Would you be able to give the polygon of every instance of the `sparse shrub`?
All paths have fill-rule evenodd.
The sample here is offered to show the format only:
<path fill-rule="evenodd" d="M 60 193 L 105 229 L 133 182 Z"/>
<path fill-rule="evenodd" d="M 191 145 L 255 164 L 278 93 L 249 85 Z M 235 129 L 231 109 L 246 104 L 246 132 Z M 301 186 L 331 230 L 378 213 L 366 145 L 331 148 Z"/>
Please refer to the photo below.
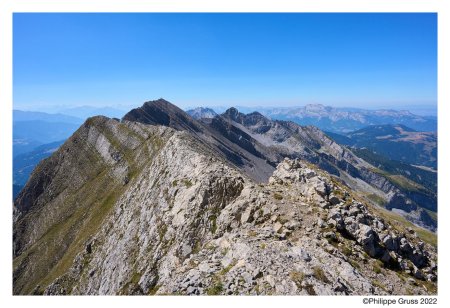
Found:
<path fill-rule="evenodd" d="M 309 295 L 317 295 L 314 289 L 314 286 L 310 284 L 307 284 L 305 287 L 306 290 Z"/>
<path fill-rule="evenodd" d="M 299 289 L 303 289 L 302 288 L 301 284 L 305 276 L 306 275 L 302 272 L 295 271 L 291 271 L 289 275 L 291 279 L 296 285 Z"/>
<path fill-rule="evenodd" d="M 317 279 L 325 283 L 329 283 L 330 282 L 326 275 L 325 274 L 322 268 L 318 266 L 317 266 L 313 268 L 313 276 Z"/>
<path fill-rule="evenodd" d="M 154 286 L 153 288 L 149 289 L 148 295 L 155 295 L 158 290 L 159 290 L 160 286 L 158 285 Z"/>
<path fill-rule="evenodd" d="M 274 195 L 273 195 L 276 200 L 282 200 L 283 198 L 283 196 L 282 195 L 278 193 L 274 193 Z"/>
<path fill-rule="evenodd" d="M 221 275 L 225 275 L 227 273 L 236 265 L 237 261 L 235 260 L 233 260 L 228 266 L 222 269 L 219 273 Z"/>
<path fill-rule="evenodd" d="M 197 263 L 193 260 L 195 259 L 191 259 L 190 258 L 189 263 L 190 268 L 194 268 L 197 267 Z"/>
<path fill-rule="evenodd" d="M 223 290 L 223 286 L 221 282 L 217 281 L 214 285 L 206 290 L 207 295 L 219 295 L 221 294 Z"/>
<path fill-rule="evenodd" d="M 372 284 L 377 287 L 381 288 L 382 290 L 387 291 L 386 287 L 380 282 L 379 281 L 375 279 L 375 280 L 372 281 Z"/>
<path fill-rule="evenodd" d="M 349 263 L 355 268 L 359 270 L 361 269 L 361 268 L 360 264 L 353 260 L 349 260 Z"/>
<path fill-rule="evenodd" d="M 251 230 L 248 232 L 248 236 L 252 237 L 256 237 L 257 236 L 257 232 L 253 230 Z"/>
<path fill-rule="evenodd" d="M 352 250 L 351 249 L 344 245 L 341 250 L 344 255 L 349 256 L 352 254 Z"/>
<path fill-rule="evenodd" d="M 344 194 L 341 190 L 337 189 L 333 191 L 333 194 L 338 197 L 342 199 L 344 196 Z"/>
<path fill-rule="evenodd" d="M 194 184 L 188 179 L 183 179 L 183 184 L 186 185 L 184 186 L 188 188 L 192 186 Z"/>
<path fill-rule="evenodd" d="M 381 273 L 381 268 L 376 264 L 374 264 L 373 267 L 373 271 L 378 274 Z"/>

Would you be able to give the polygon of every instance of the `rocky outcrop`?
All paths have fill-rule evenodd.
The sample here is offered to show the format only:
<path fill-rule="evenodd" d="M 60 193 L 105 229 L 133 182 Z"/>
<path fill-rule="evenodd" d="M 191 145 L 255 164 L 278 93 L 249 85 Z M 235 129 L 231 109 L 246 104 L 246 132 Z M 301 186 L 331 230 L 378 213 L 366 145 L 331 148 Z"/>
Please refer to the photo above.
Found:
<path fill-rule="evenodd" d="M 36 291 L 48 294 L 182 294 L 190 295 L 277 294 L 331 295 L 336 294 L 424 294 L 435 291 L 422 288 L 436 285 L 436 256 L 434 248 L 412 236 L 411 232 L 404 234 L 390 226 L 388 222 L 372 213 L 366 205 L 353 199 L 352 195 L 325 174 L 300 160 L 284 160 L 277 168 L 267 185 L 258 185 L 217 160 L 209 158 L 191 150 L 190 139 L 181 132 L 171 137 L 152 163 L 117 202 L 111 215 L 105 222 L 101 230 L 86 241 L 83 250 L 77 254 L 71 267 L 49 285 Z M 412 283 L 404 284 L 409 278 Z"/>
<path fill-rule="evenodd" d="M 435 253 L 429 253 L 434 250 L 418 239 L 414 231 L 408 228 L 408 232 L 414 236 L 409 237 L 395 230 L 381 218 L 370 213 L 369 208 L 362 203 L 354 200 L 346 190 L 331 183 L 316 175 L 314 171 L 297 161 L 286 161 L 278 167 L 270 181 L 275 182 L 290 183 L 298 181 L 304 182 L 308 179 L 317 179 L 307 181 L 312 184 L 313 190 L 306 191 L 306 195 L 310 196 L 324 208 L 327 213 L 327 223 L 321 222 L 321 225 L 331 227 L 344 236 L 352 239 L 357 242 L 370 257 L 379 259 L 389 268 L 404 270 L 408 273 L 417 273 L 416 277 L 426 277 L 421 273 L 421 269 L 429 275 L 430 280 L 434 280 L 436 275 L 434 263 Z"/>

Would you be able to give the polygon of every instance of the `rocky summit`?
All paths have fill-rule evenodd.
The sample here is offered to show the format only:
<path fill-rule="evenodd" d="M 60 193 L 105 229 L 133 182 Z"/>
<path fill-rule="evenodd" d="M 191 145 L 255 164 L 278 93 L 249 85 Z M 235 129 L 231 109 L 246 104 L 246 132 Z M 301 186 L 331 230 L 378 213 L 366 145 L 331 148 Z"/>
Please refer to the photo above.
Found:
<path fill-rule="evenodd" d="M 344 176 L 350 168 L 334 160 L 337 172 L 331 173 L 326 169 L 339 154 L 343 161 L 365 164 L 329 140 L 316 141 L 320 131 L 287 122 L 274 122 L 257 113 L 243 115 L 233 108 L 224 114 L 198 121 L 163 99 L 131 111 L 121 121 L 98 116 L 88 119 L 58 150 L 38 165 L 14 203 L 13 294 L 77 295 L 81 294 L 138 295 L 381 295 L 437 294 L 437 250 L 434 234 L 410 223 L 402 217 L 371 202 Z M 318 152 L 326 152 L 330 155 L 320 161 Z"/>

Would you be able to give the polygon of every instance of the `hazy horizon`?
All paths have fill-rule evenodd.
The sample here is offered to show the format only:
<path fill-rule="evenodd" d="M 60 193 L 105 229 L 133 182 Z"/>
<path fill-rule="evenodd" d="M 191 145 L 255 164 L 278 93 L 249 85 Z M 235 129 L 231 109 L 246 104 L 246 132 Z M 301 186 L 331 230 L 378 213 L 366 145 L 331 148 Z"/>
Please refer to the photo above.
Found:
<path fill-rule="evenodd" d="M 105 105 L 101 106 L 91 105 L 84 105 L 66 106 L 62 105 L 58 106 L 50 106 L 46 108 L 42 106 L 34 109 L 32 105 L 30 108 L 18 108 L 14 105 L 14 110 L 28 111 L 33 112 L 43 112 L 53 114 L 59 113 L 64 114 L 65 111 L 75 109 L 113 109 L 119 111 L 127 112 L 134 108 L 140 107 L 144 102 L 134 105 Z M 437 116 L 437 106 L 420 105 L 392 106 L 367 107 L 363 106 L 334 106 L 319 104 L 328 107 L 343 109 L 379 110 L 384 110 L 409 111 L 414 114 L 422 116 Z M 234 107 L 238 109 L 241 108 L 248 110 L 258 111 L 270 109 L 286 109 L 301 108 L 307 105 L 319 105 L 314 103 L 299 105 L 285 106 L 265 105 L 267 106 L 259 105 L 242 105 L 229 103 L 231 104 L 225 105 L 190 105 L 180 108 L 186 111 L 200 107 L 213 109 L 215 111 L 219 113 L 224 111 L 229 108 Z M 172 103 L 177 104 L 174 102 L 170 102 Z"/>

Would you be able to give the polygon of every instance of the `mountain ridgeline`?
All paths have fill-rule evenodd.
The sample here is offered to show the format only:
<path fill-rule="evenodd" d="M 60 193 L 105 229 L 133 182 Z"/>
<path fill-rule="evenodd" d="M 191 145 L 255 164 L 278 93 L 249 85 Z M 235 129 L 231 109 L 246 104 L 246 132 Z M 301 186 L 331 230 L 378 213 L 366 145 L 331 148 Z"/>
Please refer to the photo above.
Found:
<path fill-rule="evenodd" d="M 348 148 L 336 143 L 316 127 L 299 125 L 290 121 L 271 120 L 257 112 L 243 114 L 233 107 L 220 115 L 194 118 L 169 102 L 159 99 L 132 110 L 120 120 L 99 116 L 90 118 L 57 150 L 37 166 L 14 202 L 13 259 L 13 294 L 182 294 L 193 295 L 274 294 L 335 295 L 432 294 L 437 293 L 436 235 L 421 227 L 436 230 L 436 195 L 417 186 L 398 185 L 399 176 L 379 169 Z"/>
<path fill-rule="evenodd" d="M 437 132 L 437 118 L 434 116 L 423 116 L 417 115 L 405 110 L 391 110 L 387 109 L 375 110 L 369 110 L 354 108 L 339 108 L 317 104 L 310 104 L 302 107 L 272 108 L 265 108 L 263 114 L 273 119 L 292 121 L 301 125 L 313 125 L 323 130 L 341 134 L 344 134 L 364 128 L 368 126 L 389 124 L 394 125 L 404 125 L 418 131 L 433 132 Z"/>

